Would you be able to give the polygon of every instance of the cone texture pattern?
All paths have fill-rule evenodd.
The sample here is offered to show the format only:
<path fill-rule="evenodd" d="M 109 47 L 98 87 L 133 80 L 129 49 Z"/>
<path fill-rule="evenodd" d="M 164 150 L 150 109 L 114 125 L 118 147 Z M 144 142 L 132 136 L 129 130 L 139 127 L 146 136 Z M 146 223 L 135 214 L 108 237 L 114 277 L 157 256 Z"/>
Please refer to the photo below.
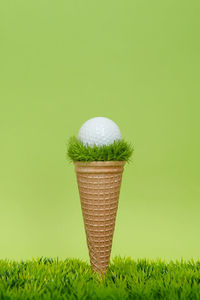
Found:
<path fill-rule="evenodd" d="M 110 255 L 112 246 L 112 242 L 115 224 L 116 215 L 118 207 L 118 202 L 123 171 L 125 162 L 123 161 L 109 161 L 105 162 L 74 162 L 76 172 L 79 191 L 84 222 L 87 239 L 87 243 L 89 251 L 91 265 L 93 270 L 101 274 L 106 272 L 109 264 Z"/>

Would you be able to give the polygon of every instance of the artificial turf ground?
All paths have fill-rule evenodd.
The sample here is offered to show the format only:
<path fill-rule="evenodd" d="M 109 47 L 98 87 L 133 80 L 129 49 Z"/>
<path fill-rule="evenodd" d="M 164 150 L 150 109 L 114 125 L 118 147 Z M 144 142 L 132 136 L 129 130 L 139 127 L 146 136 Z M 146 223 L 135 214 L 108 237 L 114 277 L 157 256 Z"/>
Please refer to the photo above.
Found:
<path fill-rule="evenodd" d="M 166 263 L 161 261 L 155 261 L 141 260 L 135 261 L 129 258 L 116 258 L 111 262 L 109 270 L 106 277 L 101 279 L 96 275 L 92 273 L 88 264 L 76 259 L 67 259 L 63 261 L 58 259 L 39 258 L 27 261 L 22 261 L 18 262 L 6 260 L 0 260 L 0 299 L 18 299 L 22 300 L 27 299 L 106 299 L 170 299 L 174 300 L 179 299 L 200 299 L 200 262 L 189 261 L 185 262 L 183 261 Z"/>

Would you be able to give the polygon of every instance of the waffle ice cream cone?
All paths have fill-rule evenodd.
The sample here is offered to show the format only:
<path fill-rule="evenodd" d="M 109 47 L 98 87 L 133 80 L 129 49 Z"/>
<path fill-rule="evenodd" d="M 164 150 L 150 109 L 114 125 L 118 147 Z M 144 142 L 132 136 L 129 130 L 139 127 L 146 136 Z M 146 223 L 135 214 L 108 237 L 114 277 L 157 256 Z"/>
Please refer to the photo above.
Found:
<path fill-rule="evenodd" d="M 108 267 L 111 252 L 113 235 L 114 231 L 116 215 L 118 207 L 118 202 L 123 171 L 125 162 L 123 161 L 95 161 L 93 162 L 74 162 L 78 185 L 84 222 L 85 229 L 91 264 L 93 271 L 102 274 L 106 272 Z"/>

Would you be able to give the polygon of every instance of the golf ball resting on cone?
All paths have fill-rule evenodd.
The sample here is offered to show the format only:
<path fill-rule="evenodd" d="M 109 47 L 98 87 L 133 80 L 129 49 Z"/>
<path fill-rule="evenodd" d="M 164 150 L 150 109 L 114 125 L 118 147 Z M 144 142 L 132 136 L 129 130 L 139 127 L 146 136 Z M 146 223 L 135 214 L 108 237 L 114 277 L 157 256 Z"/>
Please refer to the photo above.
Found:
<path fill-rule="evenodd" d="M 93 271 L 101 274 L 105 274 L 109 265 L 114 230 L 122 177 L 125 162 L 130 160 L 133 150 L 132 146 L 123 140 L 121 134 L 119 127 L 111 120 L 103 117 L 98 117 L 89 120 L 83 124 L 78 133 L 78 138 L 72 138 L 69 142 L 67 154 L 70 159 L 74 163 L 78 186 L 85 229 L 90 260 Z"/>
<path fill-rule="evenodd" d="M 111 120 L 107 118 L 101 117 L 96 117 L 86 121 L 80 129 L 78 135 L 78 139 L 85 145 L 89 144 L 88 145 L 92 147 L 95 145 L 97 146 L 108 145 L 113 143 L 114 141 L 121 140 L 121 133 L 119 128 L 116 123 L 115 123 Z"/>

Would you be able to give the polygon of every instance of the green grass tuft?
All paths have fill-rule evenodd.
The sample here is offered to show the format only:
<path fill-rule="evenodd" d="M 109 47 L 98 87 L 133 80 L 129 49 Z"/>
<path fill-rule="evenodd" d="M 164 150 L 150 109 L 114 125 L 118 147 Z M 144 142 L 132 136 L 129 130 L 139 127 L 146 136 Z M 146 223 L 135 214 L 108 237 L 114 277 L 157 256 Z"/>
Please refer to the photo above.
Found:
<path fill-rule="evenodd" d="M 70 259 L 62 260 L 47 258 L 40 258 L 27 261 L 20 261 L 20 262 L 5 260 L 0 260 L 0 299 L 13 300 L 42 300 L 81 299 L 142 299 L 146 300 L 157 299 L 173 300 L 180 299 L 200 299 L 200 261 L 195 262 L 191 261 L 170 262 L 142 260 L 135 261 L 129 258 L 121 258 L 117 257 L 111 263 L 106 276 L 102 279 L 92 272 L 88 264 L 76 259 Z"/>
<path fill-rule="evenodd" d="M 73 137 L 69 139 L 67 150 L 67 156 L 70 160 L 71 161 L 104 161 L 125 161 L 129 162 L 130 158 L 133 153 L 133 147 L 125 141 L 123 140 L 118 141 L 114 141 L 112 144 L 98 147 L 96 145 L 93 147 L 88 146 L 90 145 L 84 145 L 75 137 Z"/>

